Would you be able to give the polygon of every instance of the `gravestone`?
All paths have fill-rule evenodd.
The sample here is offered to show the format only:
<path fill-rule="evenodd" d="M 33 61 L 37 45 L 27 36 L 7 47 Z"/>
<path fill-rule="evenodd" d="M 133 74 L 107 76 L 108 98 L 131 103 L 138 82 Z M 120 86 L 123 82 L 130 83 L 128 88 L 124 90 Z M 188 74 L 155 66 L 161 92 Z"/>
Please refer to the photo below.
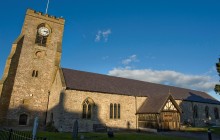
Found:
<path fill-rule="evenodd" d="M 78 135 L 78 122 L 79 121 L 75 120 L 73 128 L 72 137 L 75 139 L 77 139 Z"/>
<path fill-rule="evenodd" d="M 113 138 L 114 136 L 113 130 L 111 129 L 109 129 L 107 133 L 107 134 L 109 138 Z"/>
<path fill-rule="evenodd" d="M 39 119 L 37 118 L 39 117 L 35 117 L 33 130 L 32 133 L 32 139 L 35 140 L 38 126 Z"/>

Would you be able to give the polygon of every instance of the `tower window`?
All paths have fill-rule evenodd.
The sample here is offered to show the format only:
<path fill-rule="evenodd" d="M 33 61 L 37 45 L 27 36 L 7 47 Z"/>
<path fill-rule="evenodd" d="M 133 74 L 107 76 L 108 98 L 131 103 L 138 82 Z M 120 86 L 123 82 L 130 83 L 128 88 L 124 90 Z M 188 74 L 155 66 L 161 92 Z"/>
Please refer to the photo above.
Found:
<path fill-rule="evenodd" d="M 36 77 L 38 77 L 38 71 L 36 71 L 35 76 Z"/>
<path fill-rule="evenodd" d="M 46 46 L 48 37 L 50 33 L 50 28 L 49 30 L 48 24 L 47 26 L 44 22 L 43 24 L 41 24 L 37 27 L 37 31 L 35 43 L 41 46 L 47 47 Z"/>
<path fill-rule="evenodd" d="M 37 33 L 36 39 L 35 42 L 37 44 L 40 46 L 42 46 L 46 47 L 47 37 L 44 37 L 40 35 Z"/>
<path fill-rule="evenodd" d="M 33 70 L 32 75 L 32 77 L 38 77 L 38 71 L 37 70 Z"/>
<path fill-rule="evenodd" d="M 35 77 L 35 70 L 33 70 L 32 75 L 32 77 Z"/>
<path fill-rule="evenodd" d="M 27 125 L 28 115 L 24 114 L 21 114 L 19 117 L 19 125 Z"/>

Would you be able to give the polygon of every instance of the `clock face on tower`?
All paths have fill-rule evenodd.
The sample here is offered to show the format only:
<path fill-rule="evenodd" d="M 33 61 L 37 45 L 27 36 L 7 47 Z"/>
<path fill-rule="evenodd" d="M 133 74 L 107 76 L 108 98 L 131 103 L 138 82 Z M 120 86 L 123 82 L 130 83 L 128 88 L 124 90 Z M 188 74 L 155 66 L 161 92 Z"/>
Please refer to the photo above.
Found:
<path fill-rule="evenodd" d="M 40 27 L 38 30 L 38 33 L 43 36 L 48 36 L 50 34 L 50 30 L 48 28 L 44 27 Z"/>

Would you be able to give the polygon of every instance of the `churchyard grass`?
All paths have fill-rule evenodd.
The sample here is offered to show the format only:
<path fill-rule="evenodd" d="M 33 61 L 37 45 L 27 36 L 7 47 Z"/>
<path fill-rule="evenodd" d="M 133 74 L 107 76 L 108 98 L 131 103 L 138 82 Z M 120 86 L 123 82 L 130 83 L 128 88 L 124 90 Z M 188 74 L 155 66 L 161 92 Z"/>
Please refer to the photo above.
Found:
<path fill-rule="evenodd" d="M 119 132 L 114 134 L 114 138 L 108 138 L 107 133 L 79 133 L 79 137 L 78 140 L 83 134 L 84 140 L 177 140 L 175 139 L 182 140 L 192 140 L 194 139 L 184 138 L 177 137 L 171 136 L 165 136 L 157 134 L 139 133 L 131 133 Z M 38 136 L 45 137 L 49 138 L 47 139 L 50 140 L 73 140 L 72 137 L 71 133 L 64 133 L 46 132 L 40 132 L 39 131 Z"/>
<path fill-rule="evenodd" d="M 208 131 L 208 127 L 186 127 L 182 129 L 181 130 L 181 131 L 194 132 L 207 132 Z M 214 133 L 220 135 L 220 127 L 210 127 L 212 133 Z"/>
<path fill-rule="evenodd" d="M 213 133 L 220 135 L 220 127 L 212 127 L 211 130 Z"/>
<path fill-rule="evenodd" d="M 193 132 L 207 132 L 208 128 L 206 127 L 187 127 L 179 129 L 182 131 Z"/>

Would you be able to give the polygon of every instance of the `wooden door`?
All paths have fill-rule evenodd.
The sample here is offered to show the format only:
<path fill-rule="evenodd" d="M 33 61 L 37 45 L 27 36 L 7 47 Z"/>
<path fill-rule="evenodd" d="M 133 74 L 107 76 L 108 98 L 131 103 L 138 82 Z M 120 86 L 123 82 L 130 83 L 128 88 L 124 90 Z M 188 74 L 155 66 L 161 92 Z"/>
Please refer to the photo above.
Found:
<path fill-rule="evenodd" d="M 162 112 L 160 116 L 161 120 L 160 118 L 161 124 L 161 129 L 170 130 L 178 130 L 179 128 L 180 119 L 179 117 L 179 113 L 175 112 Z"/>

